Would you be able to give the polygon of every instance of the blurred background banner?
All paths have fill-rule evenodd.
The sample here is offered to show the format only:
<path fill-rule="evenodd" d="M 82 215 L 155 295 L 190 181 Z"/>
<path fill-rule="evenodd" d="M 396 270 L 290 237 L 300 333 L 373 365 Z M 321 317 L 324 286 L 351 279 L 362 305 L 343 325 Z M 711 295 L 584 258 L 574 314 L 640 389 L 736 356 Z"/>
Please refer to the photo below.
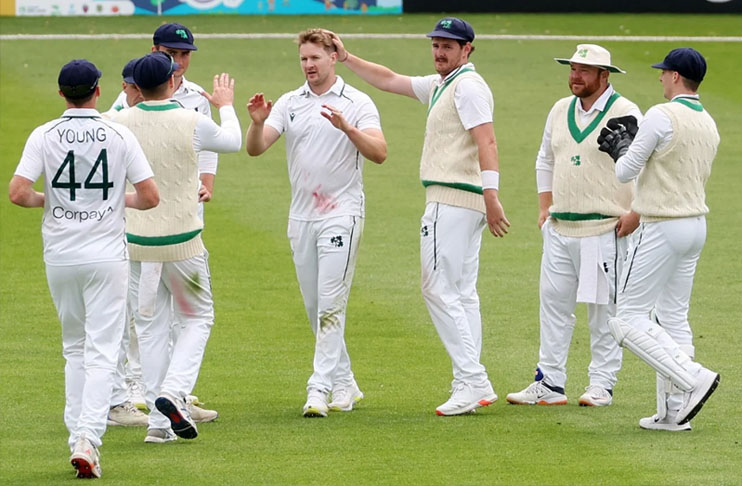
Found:
<path fill-rule="evenodd" d="M 402 0 L 1 0 L 0 15 L 35 16 L 101 16 L 124 15 L 160 15 L 219 14 L 276 14 L 280 15 L 321 14 L 355 15 L 398 14 L 402 13 Z"/>
<path fill-rule="evenodd" d="M 742 13 L 742 0 L 595 0 L 590 2 L 582 0 L 458 0 L 454 2 L 450 0 L 404 0 L 404 12 L 433 12 L 506 13 L 565 13 L 570 12 L 593 13 Z"/>

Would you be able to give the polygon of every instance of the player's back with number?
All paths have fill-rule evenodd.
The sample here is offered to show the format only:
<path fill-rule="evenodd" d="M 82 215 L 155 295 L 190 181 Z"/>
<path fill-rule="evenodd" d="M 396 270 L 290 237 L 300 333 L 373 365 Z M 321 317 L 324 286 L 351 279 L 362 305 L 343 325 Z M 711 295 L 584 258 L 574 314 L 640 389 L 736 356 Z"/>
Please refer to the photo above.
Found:
<path fill-rule="evenodd" d="M 132 133 L 124 126 L 102 119 L 96 110 L 79 110 L 71 117 L 67 111 L 62 117 L 38 127 L 29 138 L 19 166 L 19 175 L 44 173 L 46 204 L 43 227 L 45 262 L 53 264 L 89 263 L 125 259 L 127 254 L 124 232 L 125 180 L 138 181 L 147 176 L 141 172 L 141 165 L 131 163 L 143 154 Z"/>

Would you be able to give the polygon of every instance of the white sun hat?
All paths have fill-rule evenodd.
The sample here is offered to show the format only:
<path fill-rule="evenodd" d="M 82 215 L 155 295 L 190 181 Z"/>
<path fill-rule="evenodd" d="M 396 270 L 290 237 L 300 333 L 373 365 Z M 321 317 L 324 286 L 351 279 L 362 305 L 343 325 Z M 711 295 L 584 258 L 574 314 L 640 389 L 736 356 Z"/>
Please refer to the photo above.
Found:
<path fill-rule="evenodd" d="M 561 64 L 568 64 L 572 63 L 589 65 L 603 68 L 615 73 L 624 73 L 626 72 L 611 64 L 611 56 L 609 51 L 599 45 L 591 44 L 579 44 L 574 54 L 570 59 L 558 58 L 553 59 Z"/>

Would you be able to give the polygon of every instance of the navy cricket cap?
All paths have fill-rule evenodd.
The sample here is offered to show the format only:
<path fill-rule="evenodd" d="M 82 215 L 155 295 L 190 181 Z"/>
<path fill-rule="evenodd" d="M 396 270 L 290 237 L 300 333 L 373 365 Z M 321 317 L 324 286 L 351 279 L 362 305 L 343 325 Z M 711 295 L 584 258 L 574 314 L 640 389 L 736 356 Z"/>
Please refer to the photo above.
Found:
<path fill-rule="evenodd" d="M 140 58 L 136 58 L 129 61 L 125 66 L 122 71 L 122 77 L 124 82 L 131 84 L 135 84 L 134 77 L 133 72 L 134 74 L 134 66 L 139 59 Z"/>
<path fill-rule="evenodd" d="M 653 68 L 676 71 L 682 76 L 686 78 L 700 83 L 704 78 L 707 67 L 704 57 L 697 51 L 691 48 L 677 48 L 668 53 L 663 62 L 651 65 Z"/>
<path fill-rule="evenodd" d="M 98 84 L 99 79 L 102 75 L 101 71 L 92 63 L 84 59 L 73 60 L 63 66 L 59 74 L 58 79 L 59 90 L 63 93 L 66 98 L 73 99 L 82 99 L 88 96 L 94 91 Z"/>
<path fill-rule="evenodd" d="M 141 88 L 148 89 L 154 88 L 163 84 L 168 81 L 173 74 L 179 67 L 177 63 L 173 61 L 172 57 L 166 53 L 161 51 L 156 51 L 136 60 L 133 69 L 133 77 L 135 84 Z"/>
<path fill-rule="evenodd" d="M 447 17 L 438 21 L 433 31 L 425 35 L 428 37 L 436 37 L 449 38 L 469 42 L 473 42 L 475 35 L 473 28 L 469 23 L 459 18 L 453 17 Z"/>
<path fill-rule="evenodd" d="M 192 50 L 194 51 L 198 49 L 194 44 L 194 38 L 190 30 L 181 24 L 175 23 L 169 23 L 159 26 L 154 33 L 153 40 L 153 44 L 176 49 Z"/>

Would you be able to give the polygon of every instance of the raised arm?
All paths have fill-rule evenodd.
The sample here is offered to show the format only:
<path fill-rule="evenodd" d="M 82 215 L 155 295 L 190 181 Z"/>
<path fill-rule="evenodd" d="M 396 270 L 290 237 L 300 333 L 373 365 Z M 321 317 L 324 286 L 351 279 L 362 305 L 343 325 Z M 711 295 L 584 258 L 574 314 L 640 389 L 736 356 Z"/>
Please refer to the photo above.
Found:
<path fill-rule="evenodd" d="M 499 199 L 499 162 L 496 141 L 492 122 L 473 127 L 469 130 L 478 148 L 480 168 L 483 174 L 483 194 L 485 202 L 487 223 L 490 231 L 495 237 L 502 237 L 508 233 L 507 229 L 510 225 Z M 494 181 L 490 177 L 496 177 Z M 498 175 L 494 176 L 493 172 Z"/>
<path fill-rule="evenodd" d="M 399 74 L 382 65 L 370 62 L 349 53 L 345 48 L 343 43 L 337 34 L 327 31 L 331 36 L 337 51 L 339 61 L 365 81 L 375 87 L 384 91 L 407 96 L 416 99 L 418 99 L 413 90 L 411 79 L 409 76 Z"/>
<path fill-rule="evenodd" d="M 253 156 L 257 156 L 263 153 L 280 137 L 280 133 L 271 126 L 266 126 L 265 121 L 268 117 L 272 109 L 273 104 L 272 101 L 266 101 L 263 93 L 258 93 L 251 97 L 247 106 L 252 121 L 248 129 L 246 135 L 246 150 L 249 155 Z"/>

